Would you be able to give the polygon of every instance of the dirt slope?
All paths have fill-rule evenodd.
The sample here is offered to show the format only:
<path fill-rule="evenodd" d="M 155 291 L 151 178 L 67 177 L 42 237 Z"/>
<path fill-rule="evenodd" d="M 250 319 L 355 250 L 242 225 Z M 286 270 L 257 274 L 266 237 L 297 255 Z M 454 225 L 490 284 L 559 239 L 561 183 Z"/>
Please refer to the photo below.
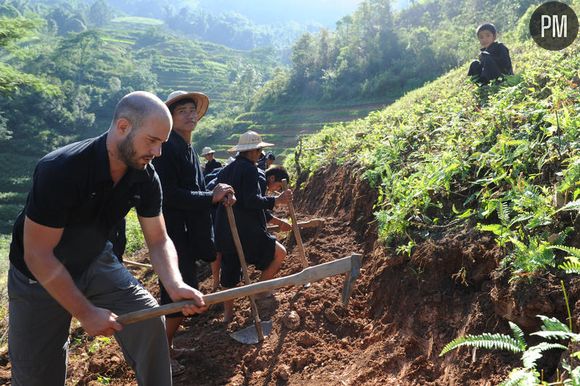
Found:
<path fill-rule="evenodd" d="M 175 378 L 175 385 L 474 385 L 497 384 L 518 361 L 516 355 L 462 349 L 444 358 L 437 357 L 443 346 L 458 335 L 486 332 L 508 332 L 506 318 L 520 324 L 528 333 L 538 328 L 537 313 L 563 317 L 564 306 L 558 278 L 548 275 L 532 282 L 524 280 L 509 284 L 509 275 L 498 268 L 502 253 L 493 240 L 470 229 L 456 229 L 443 233 L 434 233 L 430 239 L 418 245 L 410 257 L 393 255 L 377 243 L 372 211 L 375 200 L 374 191 L 358 178 L 356 168 L 347 165 L 340 167 L 332 166 L 314 176 L 302 191 L 295 194 L 300 219 L 323 216 L 328 220 L 323 228 L 302 232 L 308 258 L 313 265 L 358 252 L 365 254 L 362 272 L 348 307 L 339 304 L 343 277 L 334 277 L 315 283 L 309 289 L 291 288 L 279 290 L 273 299 L 259 303 L 262 319 L 274 321 L 273 333 L 263 344 L 253 346 L 240 345 L 226 334 L 252 323 L 248 301 L 237 301 L 235 321 L 228 326 L 222 324 L 220 307 L 215 307 L 203 315 L 191 318 L 176 339 L 176 346 L 197 348 L 197 352 L 182 361 L 187 373 Z M 77 328 L 72 339 L 68 384 L 73 385 L 135 385 L 132 370 L 126 366 L 116 343 L 88 338 Z M 282 269 L 282 275 L 298 272 L 300 268 L 293 237 L 283 239 L 290 253 Z M 151 272 L 138 268 L 134 271 L 153 292 L 157 293 L 156 278 Z M 9 364 L 5 354 L 0 363 L 0 381 L 9 384 Z M 300 316 L 298 326 L 290 329 L 283 321 L 292 310 Z M 545 360 L 546 378 L 550 376 L 558 357 L 553 355 Z M 575 306 L 579 285 L 575 282 L 567 282 Z M 201 288 L 206 291 L 211 287 L 206 268 Z M 143 253 L 134 259 L 146 260 Z"/>

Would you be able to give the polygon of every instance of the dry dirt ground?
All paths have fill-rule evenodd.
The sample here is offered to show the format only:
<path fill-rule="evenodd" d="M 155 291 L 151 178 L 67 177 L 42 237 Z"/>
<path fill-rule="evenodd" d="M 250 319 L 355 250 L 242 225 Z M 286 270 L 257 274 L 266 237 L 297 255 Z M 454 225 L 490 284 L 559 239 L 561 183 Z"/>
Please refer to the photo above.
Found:
<path fill-rule="evenodd" d="M 273 299 L 258 303 L 262 320 L 273 320 L 273 332 L 262 344 L 245 346 L 231 339 L 227 333 L 252 324 L 249 303 L 246 299 L 237 300 L 235 320 L 229 325 L 222 324 L 221 307 L 214 307 L 204 314 L 189 319 L 176 337 L 175 346 L 195 348 L 196 352 L 181 361 L 187 371 L 173 380 L 178 385 L 495 385 L 518 363 L 517 355 L 461 349 L 442 358 L 438 355 L 444 345 L 459 335 L 492 332 L 509 333 L 507 319 L 516 322 L 529 334 L 539 327 L 536 313 L 564 317 L 565 307 L 558 279 L 550 275 L 532 280 L 508 281 L 509 275 L 498 267 L 503 254 L 491 238 L 466 227 L 436 233 L 416 247 L 410 256 L 394 254 L 377 242 L 372 214 L 375 197 L 373 191 L 357 177 L 357 169 L 347 167 L 330 167 L 312 177 L 306 189 L 295 192 L 299 221 L 321 216 L 327 220 L 323 227 L 301 232 L 311 266 L 355 253 L 362 253 L 364 258 L 361 274 L 347 308 L 339 302 L 344 277 L 336 276 L 314 283 L 308 289 L 291 287 L 278 290 Z M 86 337 L 78 328 L 73 330 L 69 363 L 68 385 L 136 385 L 133 372 L 125 363 L 116 342 Z M 298 252 L 293 237 L 280 235 L 289 252 L 281 273 L 286 275 L 300 271 Z M 154 274 L 147 269 L 130 268 L 155 295 L 158 291 Z M 9 384 L 10 363 L 4 354 L 0 359 L 0 383 Z M 552 354 L 542 364 L 549 379 L 559 358 Z M 567 282 L 574 308 L 580 292 L 578 282 Z M 211 282 L 207 267 L 202 270 L 202 290 L 209 291 Z M 132 258 L 146 262 L 146 255 L 142 253 Z M 294 324 L 288 323 L 288 316 L 293 310 Z"/>

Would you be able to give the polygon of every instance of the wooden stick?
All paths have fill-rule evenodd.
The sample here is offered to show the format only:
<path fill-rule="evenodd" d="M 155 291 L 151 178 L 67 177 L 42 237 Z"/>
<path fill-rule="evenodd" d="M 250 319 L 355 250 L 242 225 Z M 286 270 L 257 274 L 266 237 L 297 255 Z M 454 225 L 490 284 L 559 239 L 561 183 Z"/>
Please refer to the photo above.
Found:
<path fill-rule="evenodd" d="M 302 271 L 292 275 L 259 282 L 209 294 L 203 296 L 203 300 L 206 305 L 216 304 L 242 297 L 246 297 L 263 292 L 270 291 L 283 287 L 303 285 L 307 283 L 314 282 L 334 275 L 351 272 L 354 266 L 360 266 L 361 255 L 357 254 L 349 256 L 326 263 L 306 268 Z M 197 304 L 192 300 L 186 300 L 168 304 L 154 308 L 132 312 L 120 316 L 116 319 L 121 324 L 125 325 L 156 317 L 173 313 L 180 312 L 184 306 Z"/>
<path fill-rule="evenodd" d="M 226 211 L 231 232 L 235 245 L 242 269 L 245 284 L 247 285 L 251 284 L 248 272 L 247 265 L 241 242 L 238 232 L 236 223 L 235 218 L 232 207 L 224 205 Z M 260 319 L 257 307 L 255 301 L 254 296 L 250 296 L 251 308 L 259 341 L 263 341 L 264 337 Z"/>
<path fill-rule="evenodd" d="M 152 268 L 152 265 L 150 264 L 144 263 L 140 263 L 135 261 L 123 259 L 123 263 L 130 265 L 132 265 L 145 268 Z"/>
<path fill-rule="evenodd" d="M 300 229 L 311 228 L 315 228 L 320 226 L 324 224 L 325 220 L 321 218 L 318 218 L 314 219 L 310 219 L 312 220 L 298 222 L 298 225 Z M 267 227 L 268 231 L 273 232 L 277 232 L 281 228 L 277 225 L 268 225 Z"/>
<path fill-rule="evenodd" d="M 289 212 L 292 222 L 292 226 L 297 245 L 298 247 L 299 255 L 303 268 L 309 267 L 309 264 L 306 257 L 304 248 L 302 240 L 300 233 L 297 219 L 295 213 L 293 202 L 290 200 L 288 204 L 288 208 Z M 288 189 L 288 184 L 285 178 L 282 181 L 282 186 L 284 190 Z"/>

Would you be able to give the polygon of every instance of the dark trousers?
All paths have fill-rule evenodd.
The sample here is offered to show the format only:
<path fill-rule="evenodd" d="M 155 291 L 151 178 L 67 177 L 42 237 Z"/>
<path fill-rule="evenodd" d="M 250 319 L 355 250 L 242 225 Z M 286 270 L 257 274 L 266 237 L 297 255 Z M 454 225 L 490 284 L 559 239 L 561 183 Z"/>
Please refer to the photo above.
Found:
<path fill-rule="evenodd" d="M 475 76 L 477 81 L 481 83 L 486 84 L 493 80 L 498 78 L 503 75 L 494 59 L 490 56 L 492 55 L 482 53 L 480 56 L 480 60 L 476 60 L 472 62 L 469 68 L 468 76 Z"/>
<path fill-rule="evenodd" d="M 69 332 L 71 316 L 38 282 L 31 280 L 11 265 L 8 280 L 9 304 L 9 351 L 12 368 L 12 386 L 57 386 L 65 384 Z M 75 281 L 78 288 L 95 306 L 109 309 L 118 315 L 134 311 L 156 307 L 158 303 L 119 262 L 112 252 L 112 246 L 108 243 L 108 248 L 96 259 L 82 276 Z M 169 359 L 169 350 L 165 330 L 164 319 L 159 317 L 126 326 L 114 335 L 129 365 L 135 370 L 137 382 L 140 386 L 171 386 L 172 380 Z"/>

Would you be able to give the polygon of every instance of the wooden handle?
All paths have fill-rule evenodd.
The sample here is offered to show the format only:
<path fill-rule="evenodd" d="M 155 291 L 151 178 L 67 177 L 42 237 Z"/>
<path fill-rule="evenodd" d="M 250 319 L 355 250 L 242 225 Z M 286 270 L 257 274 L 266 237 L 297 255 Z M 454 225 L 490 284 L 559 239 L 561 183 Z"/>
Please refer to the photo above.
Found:
<path fill-rule="evenodd" d="M 231 232 L 242 269 L 245 284 L 247 285 L 251 284 L 248 272 L 247 265 L 241 242 L 238 231 L 232 206 L 225 206 L 226 211 Z M 256 303 L 254 297 L 250 295 L 251 308 L 258 336 L 258 340 L 261 341 L 265 339 L 263 333 L 260 319 Z"/>
<path fill-rule="evenodd" d="M 242 297 L 246 297 L 267 291 L 271 291 L 282 287 L 302 285 L 320 280 L 333 275 L 351 272 L 352 268 L 357 266 L 357 259 L 359 268 L 360 266 L 361 255 L 357 254 L 353 255 L 322 264 L 306 268 L 302 271 L 292 275 L 260 282 L 240 287 L 233 288 L 203 296 L 204 304 L 209 305 L 220 303 Z M 184 306 L 196 304 L 194 300 L 187 300 L 168 304 L 154 308 L 132 312 L 120 316 L 116 319 L 121 324 L 125 325 L 156 317 L 173 313 L 180 312 Z"/>
<path fill-rule="evenodd" d="M 150 264 L 145 263 L 141 263 L 134 261 L 125 259 L 124 258 L 123 263 L 127 265 L 132 265 L 144 268 L 152 268 L 152 265 Z"/>
<path fill-rule="evenodd" d="M 311 220 L 298 222 L 298 225 L 300 229 L 310 228 L 314 228 L 322 226 L 325 222 L 326 221 L 322 218 L 317 218 L 313 219 L 311 219 Z M 268 231 L 273 232 L 277 232 L 281 228 L 277 225 L 268 225 L 267 227 Z"/>
<path fill-rule="evenodd" d="M 291 199 L 288 204 L 288 208 L 292 223 L 293 232 L 295 237 L 299 253 L 300 261 L 304 269 L 310 265 L 309 264 L 306 257 L 304 248 L 302 240 L 299 229 L 298 222 L 296 217 L 294 207 Z M 282 181 L 282 186 L 284 190 L 288 189 L 288 184 L 285 178 Z"/>

